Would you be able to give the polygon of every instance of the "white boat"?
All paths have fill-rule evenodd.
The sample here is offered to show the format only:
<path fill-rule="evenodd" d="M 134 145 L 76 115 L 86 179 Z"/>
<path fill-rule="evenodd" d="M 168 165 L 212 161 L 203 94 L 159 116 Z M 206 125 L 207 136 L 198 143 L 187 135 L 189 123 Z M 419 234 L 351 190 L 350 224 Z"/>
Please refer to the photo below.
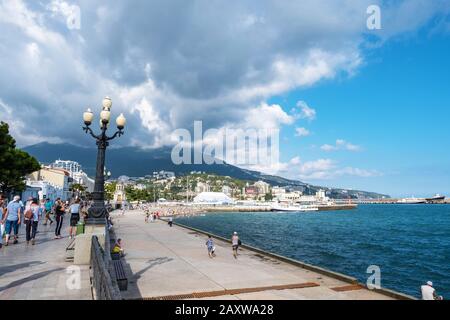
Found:
<path fill-rule="evenodd" d="M 397 202 L 397 203 L 402 204 L 420 204 L 428 202 L 424 199 L 422 198 L 418 198 L 412 197 L 411 198 L 407 198 L 399 199 Z"/>
<path fill-rule="evenodd" d="M 318 206 L 314 205 L 287 205 L 285 206 L 278 204 L 271 206 L 271 211 L 280 212 L 303 212 L 318 211 Z"/>

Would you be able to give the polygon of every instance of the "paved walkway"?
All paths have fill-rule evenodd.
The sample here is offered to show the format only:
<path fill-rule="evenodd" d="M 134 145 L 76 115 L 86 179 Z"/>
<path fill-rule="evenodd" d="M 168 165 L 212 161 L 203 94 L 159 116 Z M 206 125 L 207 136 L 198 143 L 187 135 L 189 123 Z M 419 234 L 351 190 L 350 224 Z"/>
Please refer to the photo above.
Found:
<path fill-rule="evenodd" d="M 55 223 L 45 226 L 40 222 L 38 228 L 38 233 L 36 236 L 36 245 L 26 245 L 25 236 L 25 225 L 20 226 L 19 244 L 13 245 L 11 239 L 9 246 L 0 249 L 0 300 L 19 299 L 46 300 L 59 299 L 57 300 L 80 299 L 92 299 L 89 276 L 89 266 L 82 266 L 78 269 L 73 270 L 80 270 L 80 278 L 73 278 L 66 268 L 73 267 L 71 263 L 65 261 L 65 249 L 70 241 L 68 237 L 69 230 L 68 223 L 68 215 L 66 214 L 63 228 L 61 233 L 64 238 L 57 240 L 53 240 L 55 227 Z M 74 288 L 79 283 L 79 288 Z"/>
<path fill-rule="evenodd" d="M 137 211 L 129 211 L 123 215 L 113 213 L 116 237 L 122 238 L 125 251 L 125 268 L 129 276 L 129 284 L 128 291 L 122 292 L 122 296 L 127 299 L 153 298 L 158 297 L 163 298 L 198 298 L 203 296 L 207 299 L 298 299 L 388 299 L 388 297 L 366 289 L 355 290 L 347 283 L 270 258 L 249 250 L 241 250 L 238 259 L 233 259 L 230 244 L 215 240 L 217 257 L 213 259 L 208 258 L 205 242 L 206 236 L 177 226 L 170 228 L 165 222 L 144 223 L 144 213 Z M 270 286 L 284 286 L 276 290 Z M 233 294 L 226 290 L 234 290 Z"/>

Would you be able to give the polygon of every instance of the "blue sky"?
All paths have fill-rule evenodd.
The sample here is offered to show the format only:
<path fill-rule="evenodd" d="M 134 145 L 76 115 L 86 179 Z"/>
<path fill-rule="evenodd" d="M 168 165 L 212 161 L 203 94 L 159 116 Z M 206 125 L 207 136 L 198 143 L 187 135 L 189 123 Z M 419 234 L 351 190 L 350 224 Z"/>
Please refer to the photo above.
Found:
<path fill-rule="evenodd" d="M 309 130 L 311 134 L 305 137 L 293 137 L 295 126 L 283 129 L 282 136 L 286 139 L 282 146 L 284 162 L 298 154 L 304 159 L 330 158 L 346 165 L 377 170 L 381 175 L 367 178 L 343 176 L 333 179 L 313 181 L 327 185 L 357 188 L 388 193 L 394 196 L 429 196 L 435 193 L 448 194 L 450 190 L 450 150 L 447 145 L 450 140 L 450 131 L 448 123 L 450 116 L 450 34 L 430 34 L 430 28 L 426 27 L 415 35 L 405 38 L 391 40 L 379 47 L 366 52 L 367 56 L 364 66 L 351 76 L 344 76 L 328 81 L 324 81 L 309 88 L 293 91 L 288 94 L 272 98 L 270 102 L 293 107 L 298 100 L 303 100 L 318 113 L 314 121 L 301 121 L 296 124 Z M 361 151 L 353 152 L 343 150 L 328 152 L 319 149 L 325 142 L 333 144 L 336 139 L 343 139 L 361 147 Z"/>
<path fill-rule="evenodd" d="M 252 1 L 167 0 L 106 2 L 101 0 L 0 0 L 0 119 L 7 122 L 20 147 L 42 142 L 86 145 L 94 142 L 80 130 L 82 112 L 91 107 L 97 119 L 102 98 L 109 95 L 113 102 L 113 117 L 123 113 L 127 119 L 127 132 L 113 147 L 134 146 L 145 148 L 172 146 L 178 143 L 176 129 L 192 130 L 194 121 L 202 121 L 203 129 L 217 129 L 219 133 L 229 129 L 281 130 L 281 158 L 277 161 L 244 167 L 321 185 L 376 191 L 394 196 L 428 196 L 438 192 L 450 196 L 450 155 L 445 143 L 450 140 L 447 125 L 449 113 L 450 2 L 446 0 L 373 0 L 343 1 L 315 0 L 289 1 L 270 0 Z M 369 30 L 367 9 L 378 4 L 381 15 L 381 30 Z M 29 119 L 38 120 L 38 125 L 30 125 Z"/>

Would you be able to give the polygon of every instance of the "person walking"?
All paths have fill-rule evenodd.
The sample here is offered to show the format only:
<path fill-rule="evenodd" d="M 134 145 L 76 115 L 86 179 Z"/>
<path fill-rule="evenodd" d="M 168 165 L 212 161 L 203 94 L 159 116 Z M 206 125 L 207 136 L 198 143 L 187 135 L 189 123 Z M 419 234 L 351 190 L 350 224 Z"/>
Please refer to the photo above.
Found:
<path fill-rule="evenodd" d="M 122 201 L 121 205 L 122 215 L 125 215 L 125 201 Z"/>
<path fill-rule="evenodd" d="M 208 235 L 208 239 L 206 243 L 207 248 L 208 252 L 208 256 L 211 258 L 215 257 L 215 248 L 214 243 L 212 239 L 211 235 Z"/>
<path fill-rule="evenodd" d="M 5 225 L 3 221 L 5 213 L 6 208 L 5 207 L 5 198 L 4 200 L 3 195 L 0 194 L 0 249 L 2 248 L 3 244 L 3 237 L 5 230 Z"/>
<path fill-rule="evenodd" d="M 71 213 L 70 220 L 70 238 L 72 239 L 76 234 L 76 227 L 80 219 L 80 199 L 76 199 L 74 203 L 70 205 L 69 209 L 70 215 Z"/>
<path fill-rule="evenodd" d="M 235 259 L 237 259 L 239 244 L 240 246 L 240 240 L 238 235 L 237 232 L 234 232 L 231 239 L 232 245 L 233 255 Z"/>
<path fill-rule="evenodd" d="M 9 246 L 9 241 L 10 235 L 13 230 L 14 234 L 14 239 L 13 244 L 18 244 L 18 227 L 21 222 L 21 209 L 22 207 L 20 203 L 20 196 L 16 195 L 13 199 L 7 206 L 3 221 L 2 221 L 5 225 L 5 231 L 6 235 L 5 242 L 5 246 Z"/>
<path fill-rule="evenodd" d="M 171 228 L 173 224 L 173 218 L 171 217 L 169 217 L 169 218 L 168 224 Z"/>
<path fill-rule="evenodd" d="M 35 238 L 36 236 L 39 219 L 42 213 L 42 212 L 37 199 L 32 199 L 31 203 L 28 210 L 26 211 L 24 216 L 26 227 L 26 238 L 27 246 L 31 240 L 32 245 L 35 245 Z"/>
<path fill-rule="evenodd" d="M 55 235 L 54 239 L 61 239 L 61 230 L 63 222 L 63 217 L 65 213 L 65 209 L 64 205 L 60 199 L 59 197 L 55 202 L 55 216 L 56 224 Z"/>
<path fill-rule="evenodd" d="M 53 220 L 51 218 L 52 211 L 54 203 L 53 202 L 51 199 L 47 199 L 45 202 L 45 219 L 43 225 L 47 225 L 48 221 L 50 221 L 50 226 L 53 222 Z"/>

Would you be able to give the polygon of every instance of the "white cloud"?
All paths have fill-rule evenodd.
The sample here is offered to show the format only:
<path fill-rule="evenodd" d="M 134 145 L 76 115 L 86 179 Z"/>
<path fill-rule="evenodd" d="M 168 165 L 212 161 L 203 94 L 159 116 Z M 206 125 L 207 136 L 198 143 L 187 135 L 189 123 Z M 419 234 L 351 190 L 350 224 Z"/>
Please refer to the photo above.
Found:
<path fill-rule="evenodd" d="M 321 150 L 329 152 L 332 151 L 344 150 L 356 152 L 356 151 L 360 151 L 362 148 L 359 146 L 346 141 L 341 139 L 337 139 L 335 145 L 325 144 L 321 146 Z"/>
<path fill-rule="evenodd" d="M 339 178 L 345 176 L 352 176 L 366 178 L 380 176 L 383 174 L 376 170 L 369 170 L 351 167 L 339 167 L 337 162 L 333 160 L 329 159 L 317 159 L 319 160 L 304 162 L 306 163 L 301 164 L 298 170 L 298 177 L 305 180 L 309 181 L 314 180 L 327 180 Z"/>
<path fill-rule="evenodd" d="M 368 178 L 382 176 L 383 174 L 376 170 L 371 170 L 351 167 L 349 166 L 341 167 L 337 161 L 328 158 L 324 158 L 302 162 L 298 155 L 287 162 L 276 163 L 271 169 L 276 169 L 278 174 L 289 179 L 298 179 L 304 182 L 319 182 L 326 180 L 330 180 L 345 177 L 353 177 Z"/>
<path fill-rule="evenodd" d="M 259 2 L 242 2 L 232 5 L 226 2 L 157 1 L 133 3 L 122 0 L 106 7 L 103 1 L 78 1 L 84 21 L 80 30 L 68 30 L 66 21 L 71 9 L 68 1 L 59 0 L 36 2 L 27 2 L 19 0 L 0 1 L 0 97 L 4 103 L 23 114 L 38 115 L 48 121 L 47 125 L 35 127 L 15 125 L 20 145 L 30 144 L 50 136 L 56 136 L 62 141 L 83 144 L 90 140 L 82 135 L 79 118 L 88 104 L 95 110 L 104 95 L 111 95 L 114 103 L 113 114 L 124 112 L 128 120 L 127 133 L 114 144 L 138 144 L 146 146 L 158 146 L 174 143 L 169 133 L 176 128 L 190 128 L 194 120 L 203 120 L 205 128 L 262 126 L 279 128 L 292 124 L 297 115 L 285 113 L 281 107 L 267 103 L 272 96 L 283 94 L 295 89 L 308 87 L 343 74 L 351 75 L 358 70 L 364 60 L 362 48 L 367 45 L 365 21 L 367 5 L 375 3 L 371 0 L 351 1 L 324 1 L 310 0 L 282 3 L 277 1 Z M 383 28 L 393 31 L 384 38 L 412 30 L 428 21 L 439 12 L 447 15 L 448 1 L 400 1 L 383 8 Z M 316 118 L 316 111 L 301 100 L 298 117 L 308 120 Z M 420 17 L 411 27 L 405 28 L 411 14 Z M 6 119 L 7 112 L 0 108 L 0 118 Z M 358 146 L 347 144 L 347 150 L 357 150 Z"/>
<path fill-rule="evenodd" d="M 297 103 L 297 107 L 300 108 L 301 112 L 298 118 L 310 120 L 314 120 L 316 117 L 316 111 L 312 108 L 307 105 L 306 102 L 302 101 L 298 101 Z"/>
<path fill-rule="evenodd" d="M 310 131 L 308 129 L 301 127 L 295 129 L 296 133 L 295 135 L 299 137 L 309 136 L 310 135 Z"/>

